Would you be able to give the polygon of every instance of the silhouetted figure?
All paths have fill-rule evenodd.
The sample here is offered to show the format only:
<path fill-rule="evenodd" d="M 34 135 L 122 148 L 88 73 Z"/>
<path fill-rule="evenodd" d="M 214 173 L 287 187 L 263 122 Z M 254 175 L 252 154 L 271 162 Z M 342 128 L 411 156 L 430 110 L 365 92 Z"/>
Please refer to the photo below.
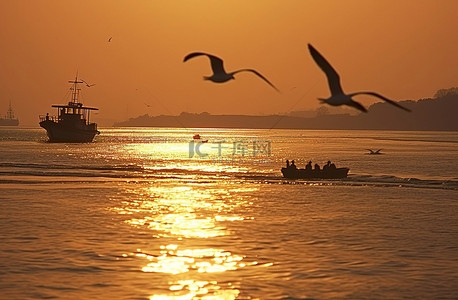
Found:
<path fill-rule="evenodd" d="M 313 162 L 309 161 L 305 168 L 307 170 L 311 171 L 312 169 L 312 163 Z"/>
<path fill-rule="evenodd" d="M 289 168 L 290 167 L 290 163 L 289 160 L 286 160 L 286 168 Z"/>
<path fill-rule="evenodd" d="M 314 170 L 319 171 L 320 170 L 320 166 L 316 163 L 314 166 Z"/>
<path fill-rule="evenodd" d="M 336 168 L 335 164 L 333 163 L 331 163 L 329 167 L 331 171 L 332 170 L 335 170 Z"/>
<path fill-rule="evenodd" d="M 216 83 L 222 83 L 234 79 L 234 75 L 240 72 L 251 72 L 258 76 L 266 82 L 272 87 L 279 92 L 279 91 L 271 82 L 258 72 L 252 69 L 242 69 L 229 73 L 224 70 L 223 64 L 223 60 L 215 56 L 209 54 L 198 52 L 188 54 L 184 59 L 184 62 L 194 57 L 204 55 L 210 58 L 211 66 L 213 73 L 211 76 L 204 76 L 204 80 L 208 80 L 212 81 Z"/>
<path fill-rule="evenodd" d="M 296 169 L 297 169 L 296 164 L 295 166 L 295 162 L 293 159 L 291 163 L 291 168 Z"/>
<path fill-rule="evenodd" d="M 338 74 L 335 70 L 323 56 L 312 46 L 308 43 L 308 47 L 313 59 L 321 69 L 326 75 L 331 93 L 331 97 L 327 98 L 328 99 L 318 98 L 318 99 L 327 104 L 334 106 L 347 105 L 355 108 L 363 112 L 367 112 L 366 108 L 359 103 L 351 99 L 354 96 L 364 94 L 374 96 L 383 100 L 397 107 L 410 112 L 410 110 L 400 105 L 396 102 L 374 92 L 357 92 L 349 94 L 344 93 L 340 83 L 340 78 Z"/>
<path fill-rule="evenodd" d="M 46 120 L 49 120 L 49 113 L 47 113 L 46 116 Z"/>

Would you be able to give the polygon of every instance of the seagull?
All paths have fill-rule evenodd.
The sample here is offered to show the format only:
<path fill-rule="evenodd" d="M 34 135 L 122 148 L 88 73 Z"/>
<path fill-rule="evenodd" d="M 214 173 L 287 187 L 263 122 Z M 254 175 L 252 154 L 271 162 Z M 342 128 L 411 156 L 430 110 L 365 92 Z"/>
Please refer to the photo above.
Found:
<path fill-rule="evenodd" d="M 146 103 L 145 101 L 144 103 L 148 108 L 152 106 L 151 105 Z"/>
<path fill-rule="evenodd" d="M 402 106 L 396 102 L 385 97 L 377 93 L 373 92 L 357 92 L 349 94 L 345 94 L 342 89 L 340 82 L 340 78 L 338 74 L 335 70 L 329 63 L 312 45 L 308 44 L 309 50 L 314 60 L 326 75 L 331 93 L 331 97 L 326 99 L 322 98 L 317 98 L 321 101 L 330 105 L 335 106 L 346 105 L 351 106 L 363 112 L 367 112 L 367 109 L 359 103 L 351 99 L 353 96 L 360 95 L 364 94 L 373 96 L 381 99 L 397 107 L 406 111 L 410 112 L 411 110 L 406 108 Z"/>
<path fill-rule="evenodd" d="M 108 42 L 111 42 L 112 38 L 111 36 L 108 40 Z"/>
<path fill-rule="evenodd" d="M 245 71 L 254 73 L 266 82 L 278 92 L 280 92 L 271 82 L 258 72 L 252 69 L 242 69 L 229 73 L 224 70 L 223 64 L 223 60 L 215 56 L 209 54 L 198 52 L 188 54 L 184 59 L 184 62 L 194 57 L 203 55 L 208 56 L 210 60 L 213 73 L 211 76 L 204 76 L 204 80 L 208 80 L 212 81 L 216 83 L 223 83 L 232 79 L 235 79 L 234 75 L 240 72 L 244 72 Z"/>
<path fill-rule="evenodd" d="M 368 154 L 373 155 L 384 154 L 380 152 L 382 149 L 379 149 L 375 151 L 370 149 L 365 149 L 371 152 L 367 153 Z"/>
<path fill-rule="evenodd" d="M 87 87 L 91 87 L 95 85 L 97 84 L 91 84 L 91 85 L 87 83 L 87 82 L 82 79 L 81 79 L 86 85 Z"/>

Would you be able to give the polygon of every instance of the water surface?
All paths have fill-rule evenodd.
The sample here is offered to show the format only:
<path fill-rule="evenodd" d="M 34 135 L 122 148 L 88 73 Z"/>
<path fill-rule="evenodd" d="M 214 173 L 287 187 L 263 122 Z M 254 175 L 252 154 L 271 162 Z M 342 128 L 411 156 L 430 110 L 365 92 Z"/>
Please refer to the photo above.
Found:
<path fill-rule="evenodd" d="M 298 130 L 279 130 L 124 128 L 101 129 L 102 133 L 90 144 L 50 144 L 42 129 L 0 128 L 0 299 L 339 299 L 454 298 L 458 292 L 458 208 L 458 134 L 454 132 L 316 131 Z M 280 170 L 286 159 L 294 159 L 300 168 L 309 160 L 322 164 L 329 160 L 350 168 L 349 178 L 342 180 L 312 181 L 282 179 Z M 209 141 L 199 147 L 205 158 L 190 152 L 190 141 L 196 132 Z M 383 155 L 367 155 L 365 148 L 382 149 Z"/>

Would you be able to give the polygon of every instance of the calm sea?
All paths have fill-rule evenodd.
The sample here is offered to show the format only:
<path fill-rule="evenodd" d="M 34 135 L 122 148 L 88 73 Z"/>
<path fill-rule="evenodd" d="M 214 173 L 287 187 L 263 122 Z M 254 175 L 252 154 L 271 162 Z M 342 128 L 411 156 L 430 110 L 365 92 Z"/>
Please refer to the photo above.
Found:
<path fill-rule="evenodd" d="M 0 128 L 0 299 L 400 299 L 457 299 L 458 293 L 458 132 L 334 131 L 281 130 L 130 128 L 107 128 L 89 144 L 49 144 L 43 129 Z M 280 170 L 287 158 L 302 168 L 309 159 L 322 165 L 329 159 L 339 167 L 350 167 L 349 178 L 342 180 L 309 181 L 283 179 Z M 207 143 L 190 143 L 198 132 Z M 382 149 L 383 155 L 366 155 L 368 149 Z"/>

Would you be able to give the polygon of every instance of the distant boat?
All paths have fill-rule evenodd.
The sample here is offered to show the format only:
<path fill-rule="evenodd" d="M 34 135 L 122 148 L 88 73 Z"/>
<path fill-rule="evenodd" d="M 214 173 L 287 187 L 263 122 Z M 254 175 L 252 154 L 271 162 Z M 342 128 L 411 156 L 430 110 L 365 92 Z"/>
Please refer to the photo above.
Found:
<path fill-rule="evenodd" d="M 201 136 L 199 135 L 201 134 L 195 134 L 193 137 L 194 140 L 199 141 L 203 143 L 207 143 L 209 141 L 207 140 L 202 140 Z"/>
<path fill-rule="evenodd" d="M 50 142 L 92 142 L 95 135 L 100 134 L 100 133 L 97 129 L 97 123 L 90 123 L 90 111 L 94 110 L 98 110 L 97 108 L 85 107 L 78 100 L 80 88 L 78 88 L 78 84 L 85 82 L 82 80 L 78 80 L 77 75 L 73 81 L 68 82 L 73 84 L 70 89 L 72 92 L 72 98 L 67 105 L 53 105 L 51 106 L 57 108 L 57 116 L 49 116 L 49 113 L 45 116 L 40 116 L 40 126 L 46 129 Z"/>
<path fill-rule="evenodd" d="M 9 107 L 9 108 L 5 117 L 0 117 L 0 126 L 18 126 L 19 124 L 19 120 L 14 115 L 14 113 L 12 109 L 11 101 L 10 100 Z"/>

